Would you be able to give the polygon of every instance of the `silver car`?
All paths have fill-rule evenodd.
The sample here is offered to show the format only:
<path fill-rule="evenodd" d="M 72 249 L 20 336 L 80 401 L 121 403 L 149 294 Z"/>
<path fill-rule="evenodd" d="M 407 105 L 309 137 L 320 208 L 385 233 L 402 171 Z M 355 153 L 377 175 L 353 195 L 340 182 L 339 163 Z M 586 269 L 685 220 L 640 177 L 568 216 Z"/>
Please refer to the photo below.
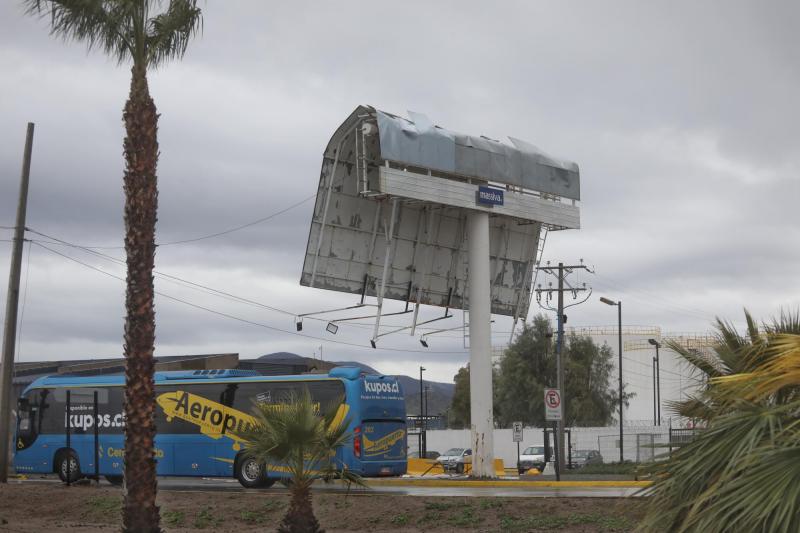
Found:
<path fill-rule="evenodd" d="M 471 457 L 472 453 L 471 449 L 459 448 L 451 448 L 438 457 L 437 461 L 442 464 L 443 469 L 446 471 L 454 471 L 457 473 L 463 473 L 465 470 L 465 464 L 471 464 Z"/>
<path fill-rule="evenodd" d="M 522 453 L 519 458 L 518 472 L 522 474 L 533 468 L 537 468 L 540 472 L 544 470 L 545 462 L 545 450 L 544 446 L 528 446 Z"/>

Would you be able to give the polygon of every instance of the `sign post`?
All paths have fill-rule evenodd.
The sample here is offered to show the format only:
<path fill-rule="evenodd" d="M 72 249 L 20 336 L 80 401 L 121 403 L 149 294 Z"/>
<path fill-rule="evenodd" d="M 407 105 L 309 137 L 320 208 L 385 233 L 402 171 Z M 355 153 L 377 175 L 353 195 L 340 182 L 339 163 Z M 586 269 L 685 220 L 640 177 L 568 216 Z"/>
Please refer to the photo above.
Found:
<path fill-rule="evenodd" d="M 518 474 L 520 467 L 520 444 L 523 440 L 523 424 L 520 420 L 520 422 L 512 422 L 513 436 L 513 442 L 516 442 L 517 446 L 517 468 Z"/>
<path fill-rule="evenodd" d="M 557 423 L 562 420 L 562 412 L 560 390 L 556 388 L 549 388 L 544 390 L 544 400 L 546 420 L 553 422 L 554 430 L 554 449 L 556 458 L 555 463 L 557 481 L 560 481 L 560 444 L 558 441 Z"/>

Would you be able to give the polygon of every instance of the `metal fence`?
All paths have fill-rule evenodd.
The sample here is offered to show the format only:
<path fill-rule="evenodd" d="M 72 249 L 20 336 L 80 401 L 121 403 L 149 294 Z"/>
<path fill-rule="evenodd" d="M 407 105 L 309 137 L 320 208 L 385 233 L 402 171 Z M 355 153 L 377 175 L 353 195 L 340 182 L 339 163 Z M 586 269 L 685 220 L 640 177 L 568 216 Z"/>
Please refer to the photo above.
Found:
<path fill-rule="evenodd" d="M 631 427 L 626 425 L 623 429 L 623 456 L 625 461 L 643 463 L 666 459 L 676 449 L 690 442 L 698 435 L 699 429 L 672 428 L 668 425 L 656 426 L 635 425 Z M 594 450 L 599 451 L 604 463 L 615 463 L 620 461 L 619 426 L 607 427 L 579 427 L 567 428 L 566 440 L 571 453 Z M 470 430 L 428 430 L 426 433 L 427 451 L 435 450 L 441 452 L 451 447 L 470 447 Z M 513 442 L 511 429 L 494 429 L 494 455 L 509 465 L 516 463 L 517 445 Z M 525 427 L 522 449 L 530 445 L 552 446 L 553 442 L 550 427 L 546 433 L 545 428 Z M 409 426 L 408 445 L 409 452 L 417 451 L 419 437 Z"/>

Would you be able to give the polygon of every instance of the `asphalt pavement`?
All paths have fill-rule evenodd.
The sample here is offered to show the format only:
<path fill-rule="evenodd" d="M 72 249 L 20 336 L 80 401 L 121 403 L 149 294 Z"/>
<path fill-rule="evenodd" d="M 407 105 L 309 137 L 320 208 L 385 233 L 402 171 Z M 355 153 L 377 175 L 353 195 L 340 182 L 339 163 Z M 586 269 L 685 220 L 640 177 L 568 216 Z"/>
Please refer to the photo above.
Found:
<path fill-rule="evenodd" d="M 572 498 L 579 497 L 634 497 L 641 491 L 641 487 L 602 486 L 579 487 L 543 485 L 503 483 L 494 483 L 490 486 L 482 485 L 480 481 L 454 486 L 438 483 L 434 480 L 426 480 L 426 484 L 419 484 L 417 480 L 396 478 L 389 480 L 377 480 L 369 488 L 351 487 L 349 492 L 354 495 L 364 495 L 377 493 L 416 496 L 504 497 L 566 497 Z M 159 491 L 198 492 L 224 492 L 279 493 L 288 490 L 278 482 L 269 489 L 245 489 L 235 479 L 219 478 L 163 477 L 158 480 Z M 38 476 L 25 479 L 9 479 L 13 483 L 61 483 L 55 476 Z M 339 482 L 327 484 L 319 482 L 314 485 L 314 491 L 333 492 L 343 492 L 349 490 Z"/>

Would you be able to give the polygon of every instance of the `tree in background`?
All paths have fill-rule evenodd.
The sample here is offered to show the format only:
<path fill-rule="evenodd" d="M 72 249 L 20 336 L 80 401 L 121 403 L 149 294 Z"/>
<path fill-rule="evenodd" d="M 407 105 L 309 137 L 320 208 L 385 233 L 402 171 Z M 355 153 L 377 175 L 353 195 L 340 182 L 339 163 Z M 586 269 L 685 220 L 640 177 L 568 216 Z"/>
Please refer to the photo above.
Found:
<path fill-rule="evenodd" d="M 618 407 L 618 390 L 611 385 L 612 372 L 615 368 L 612 362 L 614 353 L 606 343 L 599 347 L 589 336 L 577 336 L 573 334 L 567 340 L 564 360 L 565 372 L 565 425 L 570 426 L 602 426 L 612 423 Z M 631 394 L 623 392 L 625 403 L 629 401 Z"/>
<path fill-rule="evenodd" d="M 450 410 L 448 424 L 450 428 L 461 429 L 470 426 L 470 381 L 469 366 L 460 368 L 454 378 L 455 387 Z"/>
<path fill-rule="evenodd" d="M 454 378 L 455 386 L 451 406 L 448 410 L 448 427 L 457 429 L 469 428 L 471 420 L 470 387 L 470 377 L 469 364 L 465 367 L 460 368 L 457 374 Z M 499 416 L 497 392 L 497 387 L 494 387 L 493 412 L 495 419 Z M 497 383 L 498 377 L 497 370 L 493 368 L 493 383 Z"/>
<path fill-rule="evenodd" d="M 124 216 L 127 264 L 126 313 L 124 332 L 124 352 L 126 361 L 125 413 L 126 417 L 125 438 L 123 530 L 133 532 L 159 531 L 159 512 L 155 502 L 157 486 L 154 453 L 155 424 L 154 367 L 155 318 L 153 277 L 157 204 L 156 168 L 159 151 L 157 139 L 158 114 L 148 88 L 147 71 L 185 53 L 188 43 L 202 25 L 201 11 L 192 0 L 24 0 L 29 14 L 40 15 L 49 21 L 53 35 L 86 42 L 89 48 L 99 48 L 119 62 L 132 62 L 129 96 L 123 111 L 126 134 L 123 145 L 125 158 L 124 186 L 125 198 Z"/>
<path fill-rule="evenodd" d="M 526 424 L 541 427 L 545 425 L 543 396 L 545 388 L 555 387 L 556 382 L 556 368 L 555 345 L 550 321 L 543 315 L 537 315 L 531 323 L 524 324 L 522 330 L 506 351 L 494 378 L 495 416 L 499 427 L 509 427 L 513 421 L 522 421 Z M 611 383 L 613 353 L 607 345 L 599 346 L 590 338 L 571 335 L 566 339 L 563 357 L 565 372 L 564 410 L 566 426 L 602 426 L 613 422 L 617 401 L 616 390 Z M 469 392 L 468 369 L 462 368 L 456 378 L 456 393 L 453 400 L 454 421 L 463 422 L 463 413 L 469 414 Z M 626 403 L 632 395 L 626 393 L 624 399 Z"/>
<path fill-rule="evenodd" d="M 696 371 L 700 378 L 707 378 L 707 386 L 689 399 L 671 404 L 677 414 L 699 420 L 704 427 L 693 441 L 673 452 L 668 460 L 656 462 L 652 468 L 654 484 L 648 491 L 648 512 L 639 527 L 641 531 L 709 532 L 745 531 L 800 532 L 800 339 L 800 314 L 784 314 L 761 329 L 745 310 L 749 334 L 742 336 L 729 324 L 717 319 L 718 341 L 712 354 L 692 351 L 671 345 Z"/>
<path fill-rule="evenodd" d="M 543 427 L 544 421 L 544 389 L 556 386 L 556 369 L 555 346 L 552 340 L 552 328 L 548 319 L 541 314 L 534 317 L 533 323 L 523 323 L 523 328 L 514 341 L 506 350 L 499 368 L 498 379 L 495 385 L 498 399 L 498 408 L 500 415 L 498 422 L 501 427 L 509 427 L 513 421 L 521 421 L 527 425 Z"/>

